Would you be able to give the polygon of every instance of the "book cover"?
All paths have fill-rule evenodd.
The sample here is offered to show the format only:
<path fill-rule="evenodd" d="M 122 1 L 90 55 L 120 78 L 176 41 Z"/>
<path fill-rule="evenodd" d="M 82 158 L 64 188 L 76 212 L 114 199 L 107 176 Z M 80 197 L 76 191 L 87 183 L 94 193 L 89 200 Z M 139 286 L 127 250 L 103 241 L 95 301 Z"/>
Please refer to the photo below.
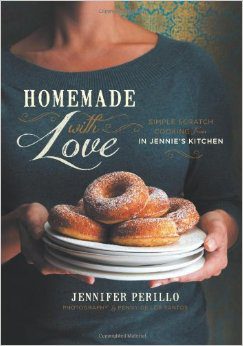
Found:
<path fill-rule="evenodd" d="M 2 1 L 2 345 L 88 345 L 158 345 L 241 344 L 241 220 L 240 197 L 241 155 L 241 2 L 202 1 Z"/>

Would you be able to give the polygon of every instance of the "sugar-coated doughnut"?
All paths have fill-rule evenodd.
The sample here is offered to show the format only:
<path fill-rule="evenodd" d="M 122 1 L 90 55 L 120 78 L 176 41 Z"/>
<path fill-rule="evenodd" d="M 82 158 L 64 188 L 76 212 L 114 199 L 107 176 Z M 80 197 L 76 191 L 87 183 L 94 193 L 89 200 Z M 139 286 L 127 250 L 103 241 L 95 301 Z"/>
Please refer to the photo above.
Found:
<path fill-rule="evenodd" d="M 146 247 L 153 246 L 161 246 L 171 244 L 175 242 L 179 239 L 179 235 L 177 233 L 177 228 L 175 223 L 171 220 L 163 218 L 139 218 L 137 219 L 129 220 L 121 223 L 112 227 L 110 237 L 110 241 L 114 244 L 128 246 L 142 246 Z"/>
<path fill-rule="evenodd" d="M 137 216 L 137 217 L 141 218 L 152 217 L 156 218 L 164 215 L 169 209 L 170 204 L 169 203 L 169 199 L 166 193 L 161 189 L 154 187 L 148 187 L 149 191 L 149 198 L 144 208 Z"/>
<path fill-rule="evenodd" d="M 90 217 L 102 223 L 111 224 L 118 223 L 135 217 L 145 206 L 149 197 L 149 191 L 143 180 L 135 174 L 121 171 L 106 174 L 93 181 L 85 190 L 83 198 L 85 211 Z"/>
<path fill-rule="evenodd" d="M 193 228 L 198 222 L 200 217 L 198 213 L 194 204 L 188 200 L 181 198 L 170 198 L 169 200 L 170 204 L 170 208 L 168 214 L 164 217 L 167 219 L 171 220 L 175 222 L 177 226 L 177 230 L 178 234 L 184 233 L 189 230 Z"/>
<path fill-rule="evenodd" d="M 48 220 L 50 225 L 53 230 L 64 235 L 69 236 L 73 238 L 84 240 L 99 242 L 106 242 L 107 238 L 107 231 L 104 226 L 86 216 L 82 214 L 82 209 L 76 206 L 68 205 L 55 205 L 50 211 Z"/>

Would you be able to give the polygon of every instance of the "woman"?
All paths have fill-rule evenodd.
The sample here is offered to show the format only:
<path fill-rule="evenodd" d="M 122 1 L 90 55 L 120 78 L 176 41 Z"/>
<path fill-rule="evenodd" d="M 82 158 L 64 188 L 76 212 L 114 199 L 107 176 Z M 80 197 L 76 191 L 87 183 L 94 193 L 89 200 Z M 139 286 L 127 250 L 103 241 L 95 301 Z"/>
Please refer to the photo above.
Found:
<path fill-rule="evenodd" d="M 3 126 L 4 137 L 3 146 L 3 202 L 4 212 L 2 234 L 4 273 L 4 283 L 3 292 L 6 296 L 4 330 L 4 344 L 100 344 L 104 343 L 153 344 L 206 344 L 208 336 L 203 293 L 198 282 L 220 274 L 227 264 L 227 250 L 236 242 L 238 230 L 235 218 L 238 209 L 235 205 L 236 193 L 228 162 L 230 149 L 229 130 L 229 119 L 224 101 L 224 91 L 217 71 L 210 59 L 201 49 L 189 43 L 174 41 L 146 30 L 124 19 L 115 12 L 114 2 L 64 2 L 55 6 L 53 22 L 13 45 L 3 58 L 4 70 L 3 85 L 5 96 Z M 131 171 L 141 176 L 147 184 L 161 187 L 172 196 L 183 195 L 195 203 L 201 215 L 200 226 L 207 234 L 204 245 L 207 252 L 205 265 L 201 270 L 189 275 L 172 279 L 147 282 L 116 282 L 72 275 L 49 265 L 44 259 L 41 239 L 49 208 L 55 204 L 66 203 L 74 204 L 80 199 L 87 184 L 102 174 L 116 170 Z M 166 157 L 161 146 L 138 145 L 139 137 L 153 138 L 156 129 L 149 123 L 149 118 L 185 120 L 214 118 L 214 124 L 206 128 L 208 138 L 224 137 L 224 145 L 179 145 L 166 148 L 177 149 L 187 153 L 191 160 L 178 156 L 173 159 Z M 70 304 L 74 292 L 152 292 L 151 288 L 156 288 L 157 292 L 179 293 L 181 305 L 185 307 L 183 312 L 178 310 L 168 311 L 164 302 L 161 310 L 156 310 L 156 303 L 151 303 L 149 311 L 143 310 L 143 303 L 138 303 L 138 310 L 112 311 L 109 306 L 100 310 L 76 311 L 65 310 L 64 306 Z M 107 98 L 109 90 L 135 90 L 136 108 L 109 108 L 103 105 L 96 108 L 73 108 L 69 105 L 57 108 L 46 98 L 41 104 L 37 95 L 42 90 L 102 90 Z M 63 157 L 63 147 L 67 141 L 75 139 L 81 145 L 85 139 L 95 140 L 98 135 L 94 132 L 84 133 L 73 130 L 87 121 L 87 115 L 101 113 L 103 118 L 98 124 L 98 130 L 102 130 L 105 122 L 112 116 L 110 131 L 99 131 L 99 138 L 104 142 L 112 136 L 116 136 L 119 148 L 117 154 L 103 160 L 97 168 L 91 169 L 100 159 L 97 153 L 88 157 L 66 153 L 65 161 L 77 168 L 59 162 Z M 70 126 L 64 129 L 56 142 L 47 150 L 46 140 L 53 129 L 67 113 L 79 109 L 79 113 Z M 36 90 L 36 97 L 32 100 L 24 98 L 24 90 Z M 143 129 L 139 132 L 129 132 L 134 122 Z M 128 129 L 112 135 L 112 129 L 120 128 L 121 124 Z M 132 333 L 139 334 L 144 333 L 145 337 L 123 338 Z M 197 129 L 190 125 L 191 137 L 196 136 Z M 196 149 L 200 151 L 200 160 L 192 157 Z M 124 335 L 115 339 L 108 335 Z M 35 264 L 29 267 L 23 259 L 23 255 L 29 264 Z M 10 330 L 10 326 L 15 328 L 14 334 Z M 39 141 L 33 141 L 34 135 Z"/>

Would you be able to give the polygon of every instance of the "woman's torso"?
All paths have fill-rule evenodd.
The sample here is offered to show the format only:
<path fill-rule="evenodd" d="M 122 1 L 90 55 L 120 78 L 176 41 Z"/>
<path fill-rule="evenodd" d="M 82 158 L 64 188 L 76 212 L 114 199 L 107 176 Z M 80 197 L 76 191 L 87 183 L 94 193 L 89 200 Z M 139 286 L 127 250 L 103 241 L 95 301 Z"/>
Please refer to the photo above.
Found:
<path fill-rule="evenodd" d="M 124 170 L 135 173 L 142 177 L 147 185 L 161 187 L 170 197 L 183 195 L 184 182 L 189 168 L 189 147 L 180 140 L 187 135 L 182 128 L 191 128 L 190 120 L 194 114 L 194 107 L 186 83 L 185 70 L 177 67 L 183 55 L 184 46 L 161 37 L 157 46 L 150 52 L 132 62 L 117 67 L 91 73 L 65 73 L 49 71 L 24 62 L 7 52 L 3 61 L 6 66 L 6 75 L 3 80 L 4 101 L 3 106 L 3 143 L 2 147 L 3 167 L 3 210 L 7 213 L 24 203 L 39 202 L 49 208 L 56 204 L 66 203 L 75 204 L 82 196 L 86 186 L 97 177 L 108 172 Z M 3 292 L 6 296 L 5 307 L 8 311 L 7 323 L 14 323 L 16 327 L 16 335 L 11 335 L 10 339 L 21 338 L 24 343 L 46 343 L 53 344 L 78 343 L 82 344 L 93 343 L 170 344 L 200 343 L 205 337 L 205 310 L 203 296 L 199 285 L 192 283 L 184 285 L 174 284 L 154 289 L 148 289 L 148 282 L 126 282 L 102 280 L 97 279 L 94 286 L 89 286 L 73 278 L 65 276 L 41 276 L 36 269 L 26 264 L 20 255 L 5 266 L 3 273 L 6 277 Z M 104 306 L 103 310 L 63 310 L 65 305 L 70 305 L 70 298 L 73 292 L 79 291 L 102 292 L 179 292 L 180 300 L 176 303 L 157 302 L 143 303 L 98 303 L 90 304 Z M 36 107 L 30 108 L 24 107 L 24 89 L 40 91 L 65 90 L 93 90 L 93 107 L 40 107 L 35 97 Z M 109 104 L 109 90 L 119 90 L 124 101 L 124 90 L 135 90 L 136 107 L 94 107 L 99 90 L 103 91 L 105 102 Z M 128 340 L 102 338 L 103 334 L 141 333 L 146 332 L 146 339 L 134 338 Z M 178 139 L 177 144 L 156 144 L 159 138 L 170 140 L 176 137 L 172 132 L 179 128 L 183 132 L 175 134 Z M 114 145 L 102 152 L 101 145 L 114 138 Z M 128 305 L 134 308 L 112 311 L 111 306 Z M 71 112 L 75 112 L 65 125 L 61 126 Z M 188 119 L 188 123 L 178 125 L 181 118 Z M 177 61 L 173 49 L 179 52 Z M 172 306 L 184 306 L 180 309 Z M 89 153 L 93 145 L 93 153 Z M 68 103 L 65 96 L 64 103 Z M 148 310 L 144 311 L 145 304 Z"/>

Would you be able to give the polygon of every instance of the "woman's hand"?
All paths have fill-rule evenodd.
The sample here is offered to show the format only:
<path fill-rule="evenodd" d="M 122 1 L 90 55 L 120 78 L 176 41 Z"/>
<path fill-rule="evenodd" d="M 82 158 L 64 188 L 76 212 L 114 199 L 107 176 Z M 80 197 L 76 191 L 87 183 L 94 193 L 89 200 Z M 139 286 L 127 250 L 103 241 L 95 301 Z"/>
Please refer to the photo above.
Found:
<path fill-rule="evenodd" d="M 44 230 L 44 225 L 48 218 L 48 211 L 44 206 L 38 203 L 33 203 L 29 204 L 25 204 L 21 206 L 14 211 L 3 218 L 3 230 L 4 234 L 3 241 L 3 251 L 6 253 L 4 262 L 15 256 L 13 248 L 17 251 L 17 247 L 22 253 L 29 264 L 34 264 L 43 275 L 56 274 L 69 274 L 89 284 L 93 284 L 95 280 L 93 277 L 89 277 L 78 275 L 74 275 L 67 271 L 56 268 L 47 262 L 44 257 L 44 245 L 41 240 Z M 16 240 L 14 242 L 9 240 L 11 237 Z"/>
<path fill-rule="evenodd" d="M 201 217 L 199 226 L 207 233 L 207 236 L 204 243 L 204 247 L 206 251 L 205 258 L 205 263 L 203 268 L 191 274 L 171 279 L 155 280 L 150 281 L 150 287 L 152 288 L 167 284 L 174 282 L 181 282 L 202 281 L 221 274 L 222 270 L 226 268 L 228 262 L 227 255 L 227 251 L 235 242 L 237 240 L 238 232 L 237 226 L 235 221 L 229 214 L 222 210 L 216 210 L 211 212 L 206 213 Z"/>

